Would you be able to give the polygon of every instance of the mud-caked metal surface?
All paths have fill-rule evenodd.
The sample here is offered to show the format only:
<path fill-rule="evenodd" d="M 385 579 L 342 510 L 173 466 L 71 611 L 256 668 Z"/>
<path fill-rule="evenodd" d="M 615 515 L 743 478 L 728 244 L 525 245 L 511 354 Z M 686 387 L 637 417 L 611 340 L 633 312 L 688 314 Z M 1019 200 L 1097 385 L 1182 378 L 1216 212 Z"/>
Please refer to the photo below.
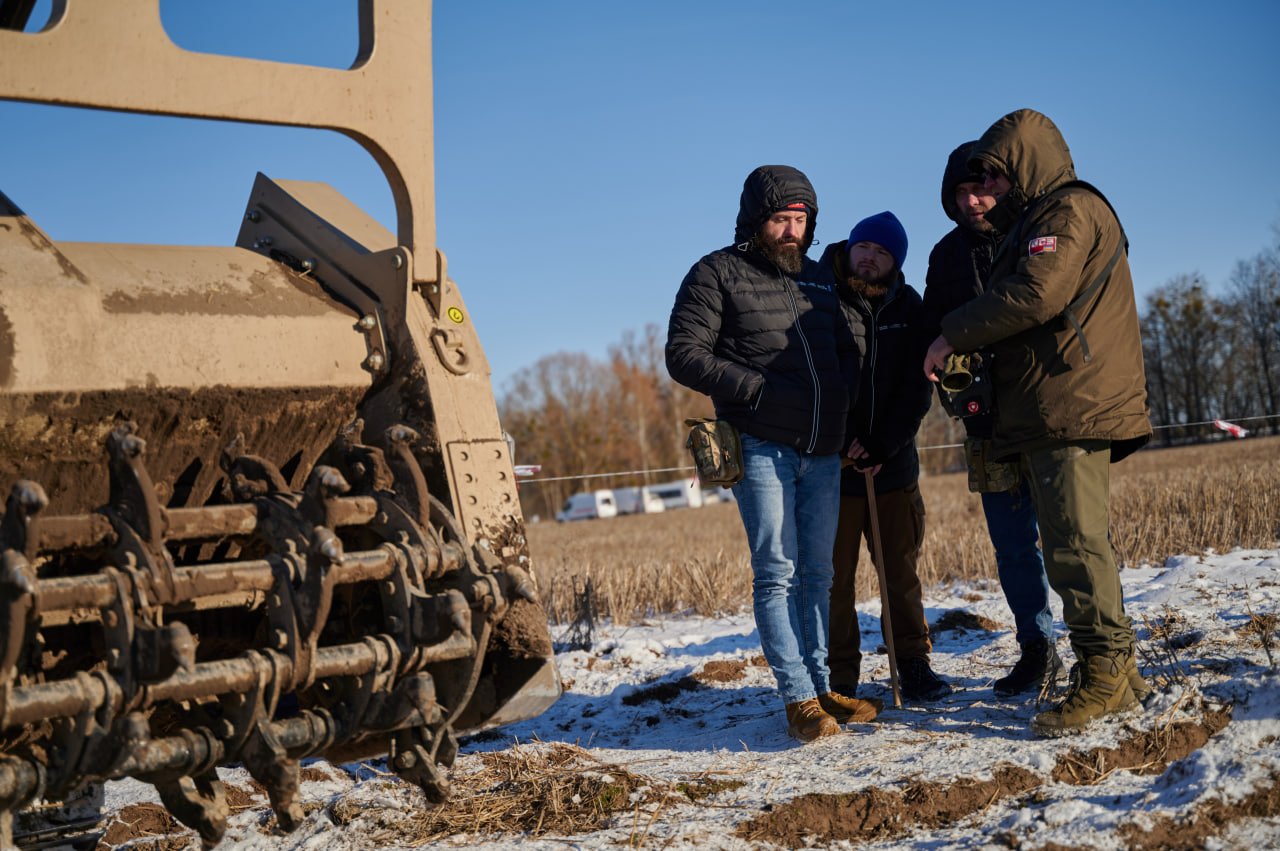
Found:
<path fill-rule="evenodd" d="M 541 713 L 560 693 L 547 626 L 531 573 L 511 462 L 475 328 L 434 240 L 429 2 L 360 2 L 361 54 L 349 72 L 182 52 L 165 37 L 155 0 L 58 1 L 43 33 L 20 32 L 33 6 L 25 0 L 0 0 L 0 97 L 46 103 L 336 129 L 359 141 L 381 164 L 397 203 L 397 229 L 388 231 L 325 184 L 254 178 L 235 247 L 196 248 L 56 242 L 23 212 L 19 200 L 0 195 L 0 566 L 0 848 L 91 830 L 102 781 L 129 776 L 153 783 L 167 807 L 212 846 L 222 837 L 228 812 L 217 766 L 240 762 L 267 789 L 282 829 L 299 824 L 298 761 L 311 755 L 343 760 L 387 755 L 390 768 L 442 801 L 458 735 Z"/>

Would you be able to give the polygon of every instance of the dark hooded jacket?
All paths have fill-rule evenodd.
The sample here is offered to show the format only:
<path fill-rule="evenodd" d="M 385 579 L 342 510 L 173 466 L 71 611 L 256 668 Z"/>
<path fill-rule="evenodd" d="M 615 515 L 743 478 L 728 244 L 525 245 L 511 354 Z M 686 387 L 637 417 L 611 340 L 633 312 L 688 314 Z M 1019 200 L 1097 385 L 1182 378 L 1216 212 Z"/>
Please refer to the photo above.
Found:
<path fill-rule="evenodd" d="M 944 211 L 957 225 L 933 247 L 929 257 L 923 301 L 922 329 L 930 343 L 941 331 L 942 316 L 984 292 L 989 278 L 998 240 L 998 234 L 977 232 L 967 224 L 955 201 L 956 188 L 963 182 L 981 182 L 981 176 L 969 169 L 969 159 L 976 142 L 970 141 L 959 146 L 949 154 L 941 185 L 941 200 Z M 993 418 L 990 413 L 963 418 L 966 433 L 970 436 L 988 438 L 992 436 Z"/>
<path fill-rule="evenodd" d="M 1009 176 L 1012 186 L 985 218 L 1005 235 L 995 257 L 987 290 L 943 317 L 942 334 L 959 351 L 988 350 L 993 355 L 992 374 L 996 396 L 994 440 L 996 451 L 1008 454 L 1051 446 L 1069 440 L 1100 439 L 1112 441 L 1112 461 L 1118 460 L 1146 442 L 1152 433 L 1147 414 L 1143 357 L 1133 285 L 1125 253 L 1123 229 L 1106 199 L 1077 181 L 1069 149 L 1055 125 L 1041 113 L 1026 109 L 1010 113 L 995 123 L 974 146 L 970 168 L 993 168 Z M 1070 321 L 1065 311 L 1083 296 L 1072 310 L 1079 327 Z M 1107 264 L 1117 257 L 1113 270 L 1103 278 Z M 1101 279 L 1101 285 L 1087 293 L 1092 283 Z"/>
<path fill-rule="evenodd" d="M 816 195 L 803 173 L 788 166 L 762 166 L 751 173 L 743 186 L 734 244 L 708 254 L 692 267 L 681 283 L 670 318 L 665 354 L 669 373 L 678 382 L 711 397 L 718 417 L 728 421 L 747 434 L 817 455 L 834 454 L 845 448 L 845 419 L 857 387 L 858 361 L 856 343 L 841 310 L 830 273 L 806 257 L 798 275 L 785 274 L 756 248 L 755 235 L 773 213 L 799 201 L 808 207 L 809 219 L 803 249 L 811 244 L 817 213 Z"/>
<path fill-rule="evenodd" d="M 842 241 L 827 247 L 819 263 L 832 271 L 845 315 L 854 331 L 862 365 L 857 401 L 850 414 L 846 443 L 856 438 L 869 453 L 873 462 L 884 464 L 874 479 L 877 494 L 905 488 L 919 480 L 919 463 L 915 440 L 920 423 L 930 407 L 932 388 L 920 369 L 928 342 L 921 333 L 922 300 L 900 272 L 883 297 L 871 300 L 850 286 L 848 241 Z M 842 471 L 841 492 L 846 495 L 866 496 L 865 475 L 851 465 Z"/>

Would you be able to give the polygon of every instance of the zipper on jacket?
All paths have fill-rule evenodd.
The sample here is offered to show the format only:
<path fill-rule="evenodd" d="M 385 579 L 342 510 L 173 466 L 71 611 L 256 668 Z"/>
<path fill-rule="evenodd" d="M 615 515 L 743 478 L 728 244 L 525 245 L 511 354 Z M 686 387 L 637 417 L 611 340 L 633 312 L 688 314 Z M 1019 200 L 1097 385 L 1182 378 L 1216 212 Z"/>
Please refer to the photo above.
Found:
<path fill-rule="evenodd" d="M 867 428 L 868 436 L 873 431 L 876 409 L 875 398 L 876 382 L 875 378 L 878 349 L 878 318 L 880 310 L 885 306 L 883 302 L 880 307 L 871 310 L 870 317 L 870 340 L 869 353 L 870 367 L 869 376 L 871 405 Z"/>
<path fill-rule="evenodd" d="M 878 353 L 878 324 L 879 314 L 900 294 L 900 288 L 891 288 L 885 295 L 883 300 L 878 308 L 872 308 L 869 300 L 860 293 L 856 296 L 868 309 L 870 317 L 869 330 L 869 347 L 868 351 L 870 366 L 868 376 L 870 385 L 871 411 L 867 427 L 868 436 L 873 430 L 876 409 L 875 404 L 875 395 L 876 385 L 875 376 Z"/>
<path fill-rule="evenodd" d="M 806 454 L 812 453 L 816 445 L 821 401 L 821 394 L 819 378 L 813 359 L 811 350 L 801 324 L 799 311 L 792 288 L 788 285 L 786 276 L 778 269 L 779 277 L 782 282 L 794 315 L 798 335 L 801 341 L 813 382 L 814 390 L 814 403 L 810 439 Z"/>

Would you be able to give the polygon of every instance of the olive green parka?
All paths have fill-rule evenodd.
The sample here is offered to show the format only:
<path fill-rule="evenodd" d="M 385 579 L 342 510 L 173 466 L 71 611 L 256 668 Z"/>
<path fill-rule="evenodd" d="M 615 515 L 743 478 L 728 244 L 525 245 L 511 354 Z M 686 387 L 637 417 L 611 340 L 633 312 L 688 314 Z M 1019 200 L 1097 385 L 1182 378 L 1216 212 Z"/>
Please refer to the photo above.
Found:
<path fill-rule="evenodd" d="M 996 397 L 994 445 L 1005 456 L 1073 440 L 1100 439 L 1112 441 L 1112 461 L 1121 459 L 1150 439 L 1143 357 L 1133 285 L 1123 246 L 1125 234 L 1108 201 L 1087 186 L 1071 183 L 1077 179 L 1068 146 L 1053 122 L 1038 112 L 1023 108 L 1000 119 L 976 142 L 971 161 L 973 168 L 997 170 L 1009 177 L 1012 187 L 985 217 L 1003 235 L 986 292 L 944 316 L 941 335 L 959 352 L 986 351 L 993 355 L 992 374 Z M 1116 264 L 1100 286 L 1081 298 L 1113 259 Z M 1079 327 L 1067 319 L 1070 306 Z"/>

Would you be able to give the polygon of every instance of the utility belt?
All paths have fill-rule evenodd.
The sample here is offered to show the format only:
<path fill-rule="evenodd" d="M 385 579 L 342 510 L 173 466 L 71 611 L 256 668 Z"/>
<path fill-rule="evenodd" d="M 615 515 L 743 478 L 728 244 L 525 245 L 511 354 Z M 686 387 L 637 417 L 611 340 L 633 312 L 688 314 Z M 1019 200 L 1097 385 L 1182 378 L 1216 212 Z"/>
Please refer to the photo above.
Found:
<path fill-rule="evenodd" d="M 968 487 L 970 492 L 981 493 L 1007 492 L 1018 489 L 1021 479 L 1021 471 L 1018 463 L 995 460 L 991 439 L 967 437 L 964 444 L 965 459 L 968 470 Z"/>

